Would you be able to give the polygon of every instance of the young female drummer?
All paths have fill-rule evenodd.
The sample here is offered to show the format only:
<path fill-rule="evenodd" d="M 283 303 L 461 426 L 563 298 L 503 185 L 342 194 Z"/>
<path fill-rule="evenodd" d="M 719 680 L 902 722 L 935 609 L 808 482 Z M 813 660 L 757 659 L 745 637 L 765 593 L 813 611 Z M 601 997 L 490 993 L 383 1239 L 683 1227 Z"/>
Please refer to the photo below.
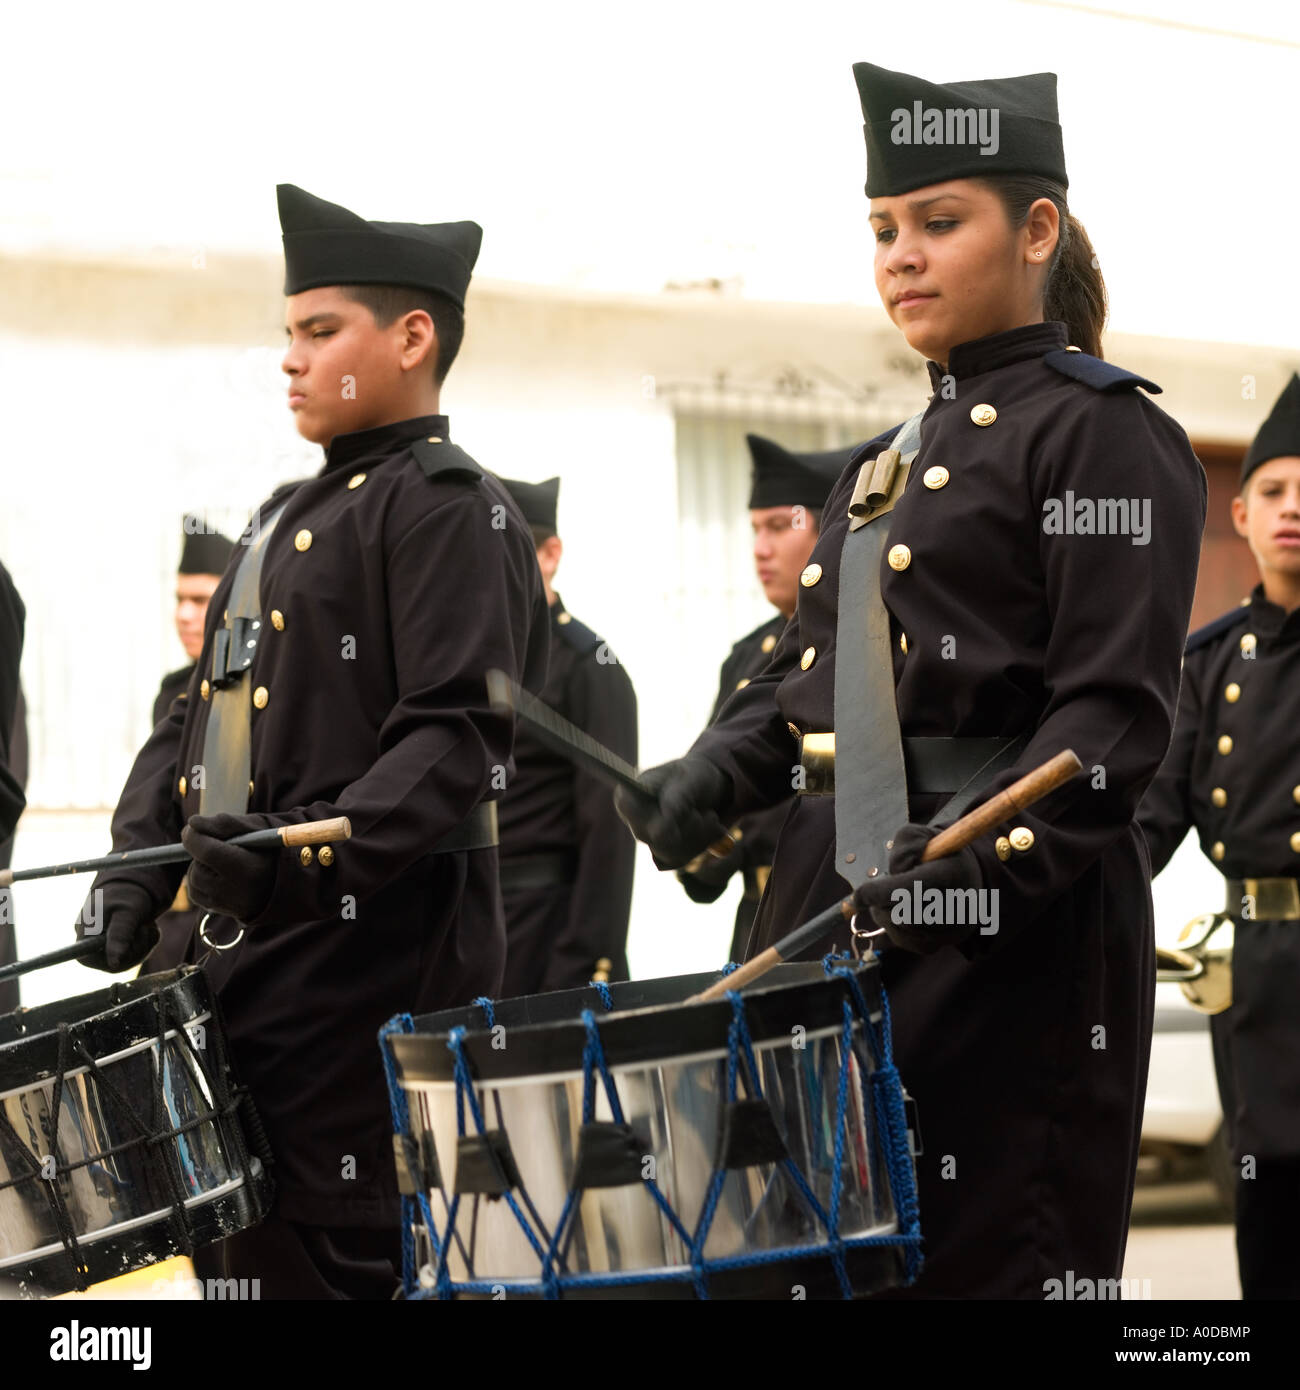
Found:
<path fill-rule="evenodd" d="M 856 898 L 889 933 L 881 974 L 892 995 L 897 1065 L 918 1107 L 924 1147 L 917 1172 L 927 1266 L 913 1292 L 922 1296 L 1043 1298 L 1120 1274 L 1145 1090 L 1154 986 L 1149 864 L 1132 814 L 1169 745 L 1206 507 L 1206 480 L 1182 430 L 1141 392 L 1160 388 L 1099 359 L 1106 293 L 1084 230 L 1069 213 L 1053 74 L 941 85 L 860 63 L 854 67 L 864 111 L 877 289 L 892 321 L 927 363 L 934 394 L 920 422 L 920 448 L 887 516 L 888 538 L 860 589 L 839 591 L 851 545 L 849 503 L 863 513 L 862 476 L 897 438 L 906 461 L 906 431 L 893 430 L 861 449 L 831 496 L 794 615 L 766 671 L 738 694 L 686 758 L 653 771 L 660 802 L 620 794 L 622 813 L 665 868 L 682 864 L 716 835 L 717 822 L 770 803 L 797 778 L 803 737 L 894 718 L 882 702 L 843 694 L 870 688 L 871 649 L 851 657 L 871 603 L 884 603 L 908 793 L 878 873 L 864 878 L 838 861 L 836 796 L 797 796 L 782 832 L 751 948 L 762 948 L 859 884 Z M 951 792 L 982 800 L 1066 747 L 1079 754 L 1085 773 L 957 856 L 920 866 L 920 855 Z M 977 889 L 975 921 L 912 921 L 911 906 L 931 888 Z M 880 778 L 840 806 L 849 823 L 887 793 L 884 759 Z M 863 667 L 836 700 L 838 650 Z M 835 773 L 843 797 L 851 755 L 841 753 Z"/>

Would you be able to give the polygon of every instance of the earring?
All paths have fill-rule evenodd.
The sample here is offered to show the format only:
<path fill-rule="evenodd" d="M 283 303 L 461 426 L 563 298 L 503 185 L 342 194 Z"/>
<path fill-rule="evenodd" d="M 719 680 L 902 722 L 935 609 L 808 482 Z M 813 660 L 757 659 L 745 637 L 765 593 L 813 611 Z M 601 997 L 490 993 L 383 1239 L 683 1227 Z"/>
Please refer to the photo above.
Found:
<path fill-rule="evenodd" d="M 1043 254 L 1041 250 L 1035 252 L 1035 256 L 1040 259 Z"/>

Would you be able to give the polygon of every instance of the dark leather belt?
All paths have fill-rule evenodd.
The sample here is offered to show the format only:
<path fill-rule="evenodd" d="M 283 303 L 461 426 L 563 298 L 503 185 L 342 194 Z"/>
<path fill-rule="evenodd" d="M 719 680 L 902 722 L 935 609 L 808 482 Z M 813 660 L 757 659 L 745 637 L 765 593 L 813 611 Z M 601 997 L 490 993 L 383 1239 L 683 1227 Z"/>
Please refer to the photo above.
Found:
<path fill-rule="evenodd" d="M 464 820 L 432 847 L 433 854 L 490 847 L 498 844 L 497 806 L 495 801 L 486 801 L 476 806 Z"/>
<path fill-rule="evenodd" d="M 551 853 L 516 856 L 501 860 L 499 868 L 502 891 L 525 891 L 567 885 L 573 882 L 576 866 L 575 856 L 570 853 Z"/>
<path fill-rule="evenodd" d="M 1265 921 L 1300 921 L 1300 885 L 1295 878 L 1267 878 L 1225 879 L 1226 892 L 1225 915 L 1241 919 L 1243 898 L 1251 898 L 1254 904 L 1252 920 Z"/>
<path fill-rule="evenodd" d="M 903 737 L 902 744 L 909 795 L 951 795 L 966 785 L 984 766 L 1018 741 L 1010 738 Z M 835 734 L 831 733 L 809 733 L 800 739 L 800 761 L 805 770 L 803 795 L 834 795 Z"/>

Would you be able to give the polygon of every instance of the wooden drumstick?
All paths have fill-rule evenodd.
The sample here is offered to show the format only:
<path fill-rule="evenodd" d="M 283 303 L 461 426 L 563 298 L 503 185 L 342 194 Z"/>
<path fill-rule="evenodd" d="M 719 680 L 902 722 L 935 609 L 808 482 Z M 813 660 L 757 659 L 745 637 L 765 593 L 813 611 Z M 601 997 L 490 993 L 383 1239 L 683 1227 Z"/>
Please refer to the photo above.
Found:
<path fill-rule="evenodd" d="M 1075 776 L 1081 769 L 1081 762 L 1072 750 L 1064 750 L 969 812 L 930 839 L 919 862 L 926 863 L 953 854 L 1016 813 L 1023 810 Z M 855 913 L 852 894 L 799 927 L 720 980 L 685 1002 L 692 1003 L 714 1001 L 764 975 L 768 970 L 800 953 Z"/>
<path fill-rule="evenodd" d="M 124 866 L 144 867 L 183 862 L 190 859 L 189 851 L 180 842 L 166 845 L 118 853 L 72 863 L 49 865 L 31 869 L 0 871 L 0 888 L 19 882 Z M 345 816 L 280 827 L 274 827 L 250 832 L 231 838 L 227 843 L 245 848 L 266 849 L 330 843 L 350 838 L 350 820 Z"/>

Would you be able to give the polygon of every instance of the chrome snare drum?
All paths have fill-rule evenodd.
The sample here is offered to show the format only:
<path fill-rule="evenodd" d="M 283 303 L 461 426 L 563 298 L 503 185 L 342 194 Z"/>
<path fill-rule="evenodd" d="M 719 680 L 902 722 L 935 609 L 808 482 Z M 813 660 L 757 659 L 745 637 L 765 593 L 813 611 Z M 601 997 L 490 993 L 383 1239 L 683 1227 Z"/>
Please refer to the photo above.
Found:
<path fill-rule="evenodd" d="M 914 1172 L 901 1087 L 890 1057 L 887 1014 L 874 961 L 781 965 L 744 992 L 701 1005 L 684 1001 L 719 978 L 713 974 L 604 985 L 391 1020 L 381 1034 L 397 1133 L 394 1141 L 405 1219 L 404 1284 L 407 1297 L 675 1297 L 750 1298 L 849 1297 L 912 1281 L 920 1266 Z"/>
<path fill-rule="evenodd" d="M 0 1017 L 0 1295 L 10 1286 L 29 1298 L 70 1291 L 165 1259 L 257 1223 L 271 1202 L 265 1142 L 247 1098 L 234 1084 L 223 1032 L 204 973 L 191 967 L 113 984 L 100 991 Z M 244 1126 L 255 1143 L 250 1153 Z"/>

